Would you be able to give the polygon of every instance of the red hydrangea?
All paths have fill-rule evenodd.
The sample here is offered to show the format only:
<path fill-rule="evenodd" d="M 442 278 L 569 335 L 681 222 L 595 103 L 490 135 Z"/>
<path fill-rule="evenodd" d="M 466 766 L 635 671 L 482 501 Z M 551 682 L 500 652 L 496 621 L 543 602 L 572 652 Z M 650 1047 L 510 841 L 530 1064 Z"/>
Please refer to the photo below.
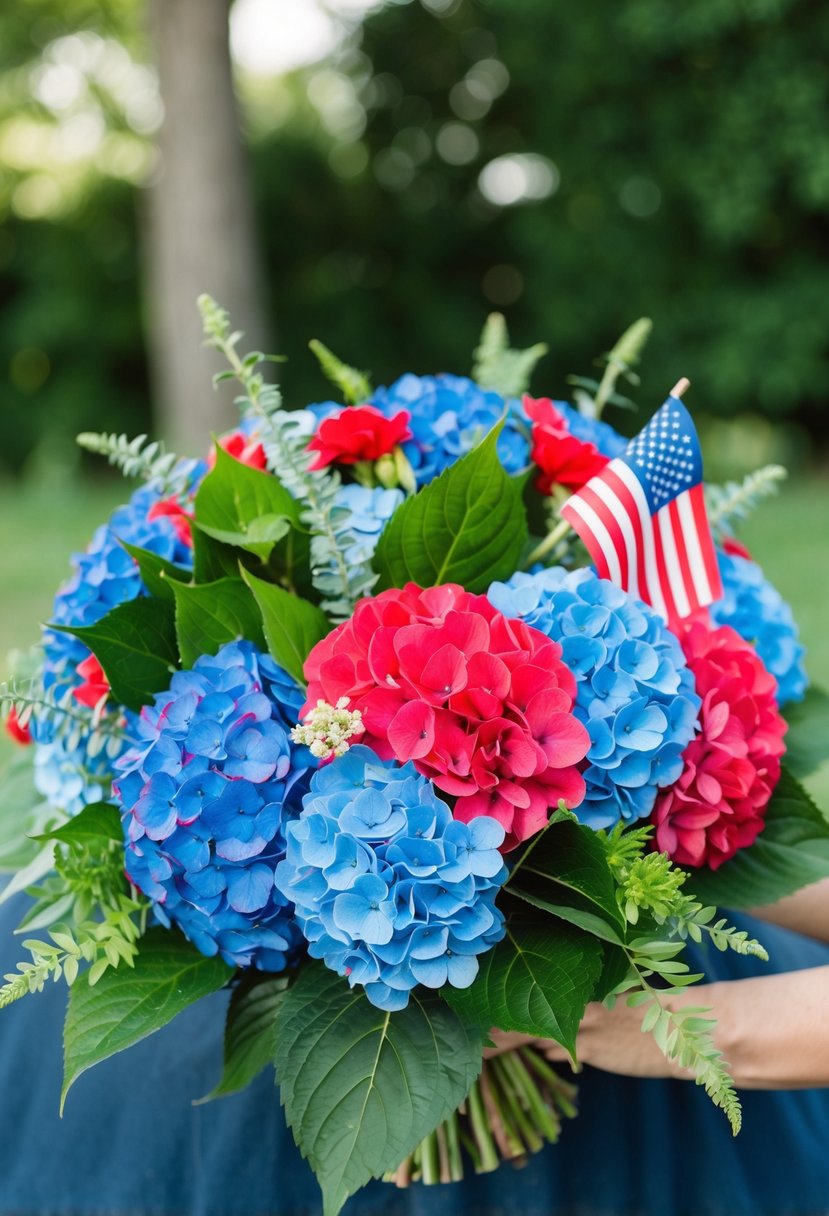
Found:
<path fill-rule="evenodd" d="M 686 626 L 680 641 L 702 702 L 698 732 L 684 753 L 685 770 L 674 786 L 658 796 L 653 813 L 657 846 L 679 864 L 717 868 L 739 850 L 752 844 L 763 828 L 766 807 L 779 778 L 785 722 L 777 710 L 776 682 L 751 646 L 727 625 L 714 630 L 697 620 Z"/>
<path fill-rule="evenodd" d="M 16 742 L 23 745 L 29 745 L 32 741 L 32 737 L 30 729 L 28 725 L 21 725 L 16 708 L 12 707 L 8 715 L 5 720 L 5 727 L 9 736 Z"/>
<path fill-rule="evenodd" d="M 192 513 L 186 511 L 174 495 L 164 499 L 159 500 L 150 507 L 146 518 L 151 521 L 161 517 L 168 517 L 180 542 L 188 547 L 192 547 L 192 535 L 191 522 L 193 518 Z"/>
<path fill-rule="evenodd" d="M 587 731 L 571 712 L 576 692 L 575 678 L 561 660 L 561 647 L 537 630 L 500 614 L 483 595 L 473 595 L 454 583 L 426 589 L 410 584 L 359 602 L 352 617 L 313 648 L 304 666 L 309 689 L 306 711 L 320 699 L 332 704 L 346 696 L 351 710 L 361 710 L 365 732 L 361 740 L 384 759 L 411 761 L 438 789 L 456 799 L 454 815 L 465 823 L 483 814 L 497 818 L 507 831 L 504 849 L 512 848 L 542 828 L 560 799 L 572 808 L 582 801 L 585 786 L 578 768 L 590 745 Z"/>
<path fill-rule="evenodd" d="M 535 484 L 542 494 L 550 494 L 554 486 L 560 485 L 574 491 L 579 489 L 604 468 L 608 460 L 593 443 L 580 440 L 570 432 L 565 418 L 550 399 L 534 399 L 526 395 L 523 400 L 524 410 L 532 422 L 532 442 L 531 459 L 541 470 Z"/>
<path fill-rule="evenodd" d="M 345 408 L 323 420 L 308 447 L 309 451 L 317 453 L 315 461 L 309 466 L 310 470 L 321 469 L 333 463 L 354 464 L 361 462 L 373 462 L 390 453 L 402 442 L 412 436 L 409 427 L 410 413 L 403 409 L 390 418 L 385 417 L 375 406 L 365 405 Z"/>
<path fill-rule="evenodd" d="M 87 658 L 77 665 L 76 670 L 82 681 L 73 691 L 73 696 L 81 703 L 93 709 L 103 698 L 109 694 L 110 686 L 99 660 L 91 653 Z"/>

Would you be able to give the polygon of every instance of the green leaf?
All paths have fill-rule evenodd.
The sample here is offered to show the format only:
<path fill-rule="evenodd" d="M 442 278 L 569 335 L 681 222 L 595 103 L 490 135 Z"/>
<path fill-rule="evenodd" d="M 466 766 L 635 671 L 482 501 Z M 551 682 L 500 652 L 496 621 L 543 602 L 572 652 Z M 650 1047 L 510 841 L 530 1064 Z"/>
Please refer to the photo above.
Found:
<path fill-rule="evenodd" d="M 789 726 L 785 739 L 786 747 L 786 766 L 793 775 L 800 779 L 810 776 L 829 758 L 829 694 L 821 688 L 813 685 L 806 691 L 803 701 L 785 706 L 783 713 Z"/>
<path fill-rule="evenodd" d="M 193 542 L 193 578 L 196 584 L 210 583 L 226 577 L 238 577 L 239 555 L 239 548 L 219 542 L 203 528 L 196 523 L 192 530 Z"/>
<path fill-rule="evenodd" d="M 331 624 L 321 609 L 273 584 L 267 583 L 243 570 L 243 577 L 251 591 L 261 613 L 266 643 L 273 658 L 304 687 L 303 667 L 310 650 L 332 630 Z"/>
<path fill-rule="evenodd" d="M 592 1001 L 602 1001 L 612 992 L 627 979 L 631 972 L 631 965 L 627 954 L 620 948 L 606 943 L 603 948 L 602 969 L 591 997 Z"/>
<path fill-rule="evenodd" d="M 486 1029 L 470 1030 L 440 997 L 413 993 L 407 1008 L 390 1014 L 374 1008 L 359 989 L 350 990 L 346 982 L 319 963 L 308 964 L 283 999 L 277 1012 L 276 1069 L 287 1119 L 301 1152 L 307 1157 L 323 1191 L 325 1216 L 336 1216 L 347 1198 L 371 1179 L 395 1168 L 419 1142 L 453 1112 L 465 1097 L 480 1070 Z"/>
<path fill-rule="evenodd" d="M 161 599 L 173 600 L 173 592 L 170 582 L 190 582 L 193 575 L 192 571 L 174 564 L 153 552 L 130 544 L 119 538 L 119 542 L 126 552 L 130 554 L 138 564 L 142 580 L 151 595 Z"/>
<path fill-rule="evenodd" d="M 242 1090 L 265 1068 L 273 1063 L 276 1013 L 287 989 L 287 977 L 281 975 L 244 983 L 234 990 L 228 1008 L 225 1027 L 223 1073 L 217 1086 L 200 1101 L 204 1102 Z"/>
<path fill-rule="evenodd" d="M 104 670 L 115 701 L 137 711 L 150 702 L 154 694 L 168 687 L 171 674 L 179 663 L 173 607 L 165 600 L 147 597 L 140 597 L 116 607 L 94 625 L 81 627 L 49 624 L 50 629 L 71 634 L 84 642 L 95 655 Z"/>
<path fill-rule="evenodd" d="M 402 503 L 383 530 L 374 557 L 373 566 L 379 575 L 378 589 L 404 586 L 409 580 L 425 587 L 457 581 L 471 592 L 484 592 L 493 580 L 508 578 L 516 569 L 528 536 L 521 481 L 508 476 L 497 457 L 497 442 L 503 423 L 499 423 L 475 449 L 452 465 L 417 494 Z"/>
<path fill-rule="evenodd" d="M 372 396 L 372 388 L 367 374 L 357 370 L 344 363 L 319 340 L 314 339 L 308 345 L 316 356 L 325 375 L 342 392 L 345 402 L 349 404 L 358 404 L 366 402 Z"/>
<path fill-rule="evenodd" d="M 245 534 L 253 521 L 263 517 L 283 517 L 295 524 L 299 523 L 299 504 L 272 474 L 251 467 L 236 460 L 216 444 L 216 464 L 201 483 L 195 499 L 195 516 L 198 524 L 232 534 Z"/>
<path fill-rule="evenodd" d="M 609 924 L 606 917 L 591 910 L 590 902 L 567 888 L 550 882 L 536 884 L 538 889 L 544 891 L 546 898 L 532 890 L 529 883 L 524 886 L 517 885 L 509 889 L 512 895 L 526 903 L 574 926 L 611 945 L 619 946 L 624 944 L 619 932 Z"/>
<path fill-rule="evenodd" d="M 196 527 L 209 536 L 225 545 L 241 548 L 259 558 L 261 562 L 266 563 L 276 543 L 284 538 L 292 528 L 290 522 L 285 516 L 268 515 L 253 519 L 245 532 L 232 532 L 212 527 L 202 523 L 196 523 Z"/>
<path fill-rule="evenodd" d="M 471 986 L 463 990 L 445 988 L 442 993 L 464 1021 L 535 1036 L 554 1039 L 575 1056 L 575 1039 L 579 1024 L 601 973 L 603 954 L 601 943 L 583 932 L 563 926 L 550 926 L 512 921 L 505 939 L 481 957 L 479 974 Z"/>
<path fill-rule="evenodd" d="M 250 591 L 238 577 L 220 579 L 215 582 L 194 586 L 177 583 L 174 587 L 176 632 L 183 665 L 190 669 L 202 654 L 215 654 L 223 644 L 243 637 L 261 647 L 265 645 L 261 617 Z"/>
<path fill-rule="evenodd" d="M 800 783 L 785 769 L 766 811 L 765 826 L 755 842 L 715 871 L 704 869 L 689 869 L 688 890 L 704 902 L 732 908 L 747 908 L 772 903 L 810 884 L 829 876 L 829 823 Z"/>
<path fill-rule="evenodd" d="M 31 838 L 40 841 L 54 840 L 65 844 L 84 846 L 106 845 L 111 840 L 122 841 L 123 837 L 120 815 L 116 807 L 107 803 L 94 803 L 86 806 L 73 818 L 51 830 Z"/>
<path fill-rule="evenodd" d="M 234 972 L 218 958 L 209 958 L 200 954 L 180 935 L 162 928 L 152 928 L 141 940 L 134 968 L 120 967 L 106 970 L 93 988 L 82 980 L 71 987 L 64 1030 L 64 1079 L 61 1100 L 61 1111 L 71 1085 L 85 1070 L 157 1031 L 195 1001 L 223 987 Z"/>
<path fill-rule="evenodd" d="M 526 893 L 548 899 L 555 905 L 568 902 L 560 898 L 562 887 L 585 899 L 594 912 L 598 911 L 615 929 L 624 930 L 625 924 L 616 899 L 616 884 L 607 861 L 605 849 L 593 830 L 568 818 L 549 827 L 536 843 L 530 841 L 525 860 L 520 860 L 507 884 L 507 890 L 524 898 Z M 547 882 L 556 884 L 549 896 L 544 895 Z M 584 906 L 577 898 L 576 907 Z"/>

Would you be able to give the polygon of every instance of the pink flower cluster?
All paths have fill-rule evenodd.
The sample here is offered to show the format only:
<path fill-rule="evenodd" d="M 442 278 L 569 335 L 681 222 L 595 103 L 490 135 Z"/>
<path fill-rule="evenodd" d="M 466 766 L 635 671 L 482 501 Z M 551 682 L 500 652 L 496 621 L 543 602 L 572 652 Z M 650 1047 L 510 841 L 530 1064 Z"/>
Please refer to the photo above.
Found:
<path fill-rule="evenodd" d="M 775 680 L 762 663 L 753 648 L 728 626 L 713 629 L 699 620 L 685 626 L 680 640 L 702 702 L 699 731 L 684 753 L 685 770 L 675 785 L 657 798 L 652 818 L 656 826 L 656 845 L 681 865 L 718 867 L 754 841 L 763 828 L 766 807 L 780 775 L 780 758 L 785 749 L 782 738 L 787 726 L 778 711 Z"/>
<path fill-rule="evenodd" d="M 306 712 L 321 699 L 332 705 L 347 697 L 349 709 L 361 711 L 365 732 L 362 740 L 384 759 L 411 761 L 438 789 L 455 798 L 454 817 L 466 822 L 485 814 L 500 820 L 508 834 L 503 849 L 510 849 L 542 828 L 560 799 L 570 808 L 582 802 L 585 784 L 578 768 L 590 745 L 587 730 L 571 713 L 576 691 L 575 678 L 561 660 L 561 646 L 520 621 L 507 619 L 481 595 L 473 595 L 454 583 L 425 589 L 410 584 L 359 602 L 352 617 L 312 649 L 304 667 L 309 689 Z"/>

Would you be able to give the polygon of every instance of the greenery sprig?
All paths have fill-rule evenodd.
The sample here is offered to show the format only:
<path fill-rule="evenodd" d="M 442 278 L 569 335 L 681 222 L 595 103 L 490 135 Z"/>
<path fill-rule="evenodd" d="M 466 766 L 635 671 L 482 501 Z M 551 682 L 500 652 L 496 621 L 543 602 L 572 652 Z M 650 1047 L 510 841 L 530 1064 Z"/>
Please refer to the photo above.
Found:
<path fill-rule="evenodd" d="M 117 809 L 105 804 L 92 804 L 73 819 L 44 834 L 41 839 L 54 842 L 54 872 L 39 885 L 28 890 L 35 900 L 20 928 L 24 931 L 35 926 L 48 929 L 47 938 L 26 938 L 22 944 L 32 958 L 17 964 L 17 971 L 4 975 L 5 983 L 0 989 L 0 1008 L 42 988 L 48 980 L 64 979 L 70 987 L 82 974 L 93 986 L 109 968 L 135 965 L 139 940 L 145 929 L 151 903 L 128 884 L 123 872 L 123 846 Z"/>
<path fill-rule="evenodd" d="M 266 382 L 258 365 L 270 357 L 256 351 L 242 357 L 236 349 L 242 335 L 231 330 L 229 314 L 208 296 L 202 295 L 199 302 L 207 345 L 223 354 L 231 367 L 216 379 L 236 378 L 244 392 L 237 402 L 244 416 L 257 419 L 269 469 L 294 498 L 303 504 L 302 521 L 311 533 L 311 574 L 314 585 L 322 597 L 321 607 L 335 622 L 350 616 L 357 598 L 369 594 L 378 578 L 367 562 L 348 562 L 344 553 L 358 541 L 351 527 L 351 514 L 336 501 L 342 483 L 338 473 L 325 470 L 309 471 L 307 445 L 313 433 L 314 417 L 307 411 L 287 411 L 282 409 L 282 397 L 277 387 Z M 330 358 L 342 369 L 346 367 L 326 351 Z M 362 374 L 346 368 L 357 377 Z"/>
<path fill-rule="evenodd" d="M 547 343 L 538 343 L 524 350 L 510 349 L 508 332 L 505 319 L 501 313 L 491 313 L 486 321 L 474 357 L 472 377 L 481 387 L 495 391 L 505 398 L 520 396 L 527 391 L 532 373 L 537 363 L 548 351 Z"/>
<path fill-rule="evenodd" d="M 732 532 L 734 523 L 744 520 L 765 500 L 778 492 L 780 484 L 788 475 L 785 467 L 775 464 L 769 464 L 747 475 L 742 482 L 729 481 L 723 485 L 708 484 L 705 488 L 706 504 L 709 522 L 715 539 L 719 540 Z"/>
<path fill-rule="evenodd" d="M 169 452 L 161 441 L 149 441 L 147 435 L 143 434 L 130 438 L 125 434 L 82 432 L 76 436 L 76 442 L 83 449 L 106 457 L 109 464 L 118 468 L 125 477 L 139 479 L 156 484 L 162 494 L 178 494 L 184 491 L 192 470 L 192 463 L 180 459 L 175 453 Z"/>

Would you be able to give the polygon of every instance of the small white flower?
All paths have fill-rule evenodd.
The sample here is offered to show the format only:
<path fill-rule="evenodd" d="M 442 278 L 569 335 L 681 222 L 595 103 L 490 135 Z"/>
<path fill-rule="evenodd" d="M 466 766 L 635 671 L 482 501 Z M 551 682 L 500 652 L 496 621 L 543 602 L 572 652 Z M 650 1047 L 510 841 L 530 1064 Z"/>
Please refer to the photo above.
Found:
<path fill-rule="evenodd" d="M 318 700 L 316 706 L 305 716 L 304 723 L 295 726 L 291 732 L 291 739 L 296 743 L 307 746 L 315 758 L 322 760 L 344 755 L 350 746 L 348 740 L 364 731 L 361 711 L 348 709 L 349 698 L 342 696 L 334 707 L 323 700 Z"/>

